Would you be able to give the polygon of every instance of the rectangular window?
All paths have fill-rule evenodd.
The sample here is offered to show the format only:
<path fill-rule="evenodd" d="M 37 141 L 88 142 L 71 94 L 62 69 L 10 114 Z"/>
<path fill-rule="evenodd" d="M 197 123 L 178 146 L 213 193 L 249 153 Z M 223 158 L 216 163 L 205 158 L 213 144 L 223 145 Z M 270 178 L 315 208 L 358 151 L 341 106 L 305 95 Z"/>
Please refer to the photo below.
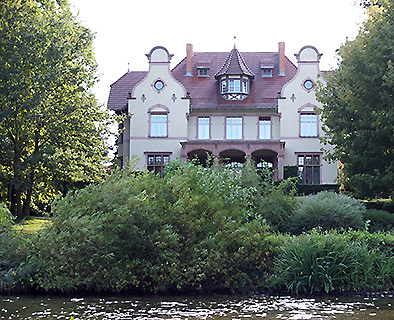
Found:
<path fill-rule="evenodd" d="M 151 120 L 150 136 L 153 137 L 167 137 L 167 114 L 151 114 L 150 120 Z"/>
<path fill-rule="evenodd" d="M 242 92 L 244 93 L 248 93 L 248 82 L 247 81 L 243 81 L 243 85 Z"/>
<path fill-rule="evenodd" d="M 300 117 L 300 123 L 301 121 L 300 130 L 300 136 L 303 137 L 316 137 L 319 135 L 317 134 L 318 130 L 317 115 L 312 113 L 307 113 L 309 114 L 301 114 Z"/>
<path fill-rule="evenodd" d="M 242 117 L 227 117 L 226 120 L 226 139 L 242 139 Z"/>
<path fill-rule="evenodd" d="M 154 175 L 159 175 L 157 176 L 163 177 L 166 172 L 165 171 L 165 165 L 169 163 L 170 159 L 170 155 L 168 154 L 147 154 L 147 170 L 154 173 Z"/>
<path fill-rule="evenodd" d="M 274 71 L 270 68 L 262 68 L 262 77 L 272 77 L 273 75 L 272 71 Z"/>
<path fill-rule="evenodd" d="M 320 172 L 321 162 L 320 155 L 310 155 L 307 154 L 303 155 L 298 155 L 298 168 L 299 184 L 307 184 L 312 185 L 320 184 Z"/>
<path fill-rule="evenodd" d="M 229 87 L 228 92 L 235 93 L 240 92 L 240 80 L 229 80 Z"/>
<path fill-rule="evenodd" d="M 196 69 L 198 70 L 198 76 L 201 77 L 209 77 L 209 68 L 200 68 Z"/>
<path fill-rule="evenodd" d="M 209 117 L 198 117 L 198 139 L 202 139 L 207 140 L 209 139 L 209 130 L 210 124 Z"/>
<path fill-rule="evenodd" d="M 222 83 L 221 88 L 221 93 L 225 93 L 226 91 L 226 80 L 222 80 L 221 85 Z"/>
<path fill-rule="evenodd" d="M 269 117 L 260 117 L 259 120 L 259 139 L 263 139 L 267 140 L 271 139 L 271 122 Z"/>

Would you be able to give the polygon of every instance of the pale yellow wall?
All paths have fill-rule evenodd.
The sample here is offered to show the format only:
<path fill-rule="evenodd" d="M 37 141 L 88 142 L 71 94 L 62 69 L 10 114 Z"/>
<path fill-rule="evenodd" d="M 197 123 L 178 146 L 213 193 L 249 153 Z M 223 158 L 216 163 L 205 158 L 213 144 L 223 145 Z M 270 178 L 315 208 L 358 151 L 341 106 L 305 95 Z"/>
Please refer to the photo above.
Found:
<path fill-rule="evenodd" d="M 221 140 L 225 139 L 225 125 L 227 116 L 239 116 L 243 117 L 243 123 L 244 125 L 243 130 L 244 140 L 258 140 L 258 130 L 259 116 L 271 116 L 272 128 L 271 126 L 273 140 L 279 140 L 280 136 L 279 117 L 274 113 L 267 111 L 264 113 L 258 113 L 254 110 L 246 111 L 244 109 L 242 113 L 233 110 L 229 110 L 226 112 L 214 110 L 210 111 L 205 110 L 195 111 L 189 118 L 188 138 L 190 140 L 195 140 L 196 138 L 198 119 L 199 116 L 210 116 L 211 122 L 211 140 Z"/>
<path fill-rule="evenodd" d="M 281 140 L 285 142 L 285 149 L 284 166 L 297 164 L 297 157 L 296 152 L 321 152 L 322 145 L 319 138 L 303 138 L 299 137 L 300 131 L 300 116 L 299 109 L 306 105 L 308 107 L 301 109 L 304 111 L 313 111 L 314 106 L 320 107 L 321 105 L 317 100 L 315 94 L 315 90 L 308 91 L 304 89 L 303 84 L 305 80 L 310 79 L 314 82 L 320 81 L 324 81 L 321 77 L 317 77 L 320 73 L 319 66 L 319 61 L 320 57 L 316 51 L 310 47 L 306 47 L 299 52 L 298 61 L 298 71 L 295 77 L 288 83 L 284 87 L 281 95 L 287 98 L 283 100 L 279 100 L 278 110 L 281 114 L 280 127 Z M 330 164 L 323 160 L 322 163 L 322 170 L 321 183 L 326 184 L 335 183 L 337 175 L 337 163 Z M 321 128 L 321 124 L 319 120 L 318 134 L 321 138 L 324 134 Z M 296 98 L 293 102 L 291 98 L 294 93 Z"/>
<path fill-rule="evenodd" d="M 178 82 L 173 77 L 170 72 L 170 57 L 164 48 L 155 48 L 151 53 L 148 74 L 140 83 L 136 85 L 132 93 L 133 99 L 129 100 L 128 110 L 130 117 L 129 123 L 130 127 L 129 137 L 130 141 L 129 158 L 134 154 L 141 158 L 138 164 L 139 169 L 144 169 L 145 165 L 145 152 L 172 152 L 171 159 L 172 160 L 181 155 L 181 147 L 179 141 L 187 141 L 188 124 L 186 116 L 189 111 L 189 99 L 180 99 L 186 95 L 185 88 Z M 163 105 L 153 110 L 158 111 L 164 111 L 169 109 L 168 118 L 168 137 L 148 137 L 149 133 L 149 121 L 150 117 L 149 108 L 158 105 Z M 165 87 L 159 91 L 155 90 L 153 86 L 157 80 L 161 80 L 165 83 Z M 172 98 L 175 93 L 175 102 Z M 141 99 L 145 95 L 146 100 Z"/>

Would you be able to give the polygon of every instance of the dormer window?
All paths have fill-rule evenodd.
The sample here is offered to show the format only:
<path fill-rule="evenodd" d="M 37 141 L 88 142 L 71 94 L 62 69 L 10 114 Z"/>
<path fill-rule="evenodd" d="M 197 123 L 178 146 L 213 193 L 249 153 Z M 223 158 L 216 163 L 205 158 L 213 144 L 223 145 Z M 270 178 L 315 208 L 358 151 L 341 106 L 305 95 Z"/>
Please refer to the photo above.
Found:
<path fill-rule="evenodd" d="M 215 78 L 220 81 L 218 83 L 222 97 L 226 100 L 243 100 L 248 97 L 250 89 L 250 84 L 254 77 L 254 75 L 247 65 L 238 50 L 234 46 L 234 48 L 230 53 L 223 65 L 221 69 L 215 74 Z"/>
<path fill-rule="evenodd" d="M 273 77 L 274 62 L 270 60 L 262 60 L 260 61 L 261 75 L 263 77 Z"/>
<path fill-rule="evenodd" d="M 263 68 L 261 69 L 262 71 L 262 77 L 272 77 L 273 75 L 273 69 L 271 68 Z"/>
<path fill-rule="evenodd" d="M 232 93 L 236 93 L 240 92 L 240 80 L 229 79 L 228 81 L 229 85 L 229 89 L 228 92 Z"/>
<path fill-rule="evenodd" d="M 249 79 L 247 78 L 235 78 L 230 77 L 226 78 L 221 79 L 221 93 L 227 101 L 228 100 L 242 100 L 246 98 L 249 93 Z"/>
<path fill-rule="evenodd" d="M 209 77 L 209 68 L 201 67 L 200 66 L 197 70 L 198 74 L 196 75 L 199 77 Z"/>
<path fill-rule="evenodd" d="M 209 77 L 210 66 L 210 62 L 208 61 L 198 61 L 197 64 L 197 77 Z"/>

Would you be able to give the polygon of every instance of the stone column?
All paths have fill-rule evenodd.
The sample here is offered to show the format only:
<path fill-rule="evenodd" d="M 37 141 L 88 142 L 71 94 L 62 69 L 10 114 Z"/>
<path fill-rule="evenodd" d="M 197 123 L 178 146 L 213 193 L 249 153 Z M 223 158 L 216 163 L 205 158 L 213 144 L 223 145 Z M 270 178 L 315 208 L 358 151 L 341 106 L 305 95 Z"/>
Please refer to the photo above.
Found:
<path fill-rule="evenodd" d="M 277 159 L 278 165 L 277 163 L 278 171 L 278 180 L 283 180 L 284 178 L 284 170 L 283 165 L 284 159 L 284 155 L 279 155 Z"/>

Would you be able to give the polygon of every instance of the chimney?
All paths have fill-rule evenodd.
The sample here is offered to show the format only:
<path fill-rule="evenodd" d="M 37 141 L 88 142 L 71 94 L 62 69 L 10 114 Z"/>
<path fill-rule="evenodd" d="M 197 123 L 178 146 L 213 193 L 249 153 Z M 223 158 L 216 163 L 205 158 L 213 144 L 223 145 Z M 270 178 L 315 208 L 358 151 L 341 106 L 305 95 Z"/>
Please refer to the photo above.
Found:
<path fill-rule="evenodd" d="M 283 42 L 279 42 L 278 47 L 279 47 L 278 51 L 279 50 L 278 54 L 279 58 L 279 76 L 284 76 L 286 75 L 285 64 L 286 59 L 285 56 L 285 43 Z"/>
<path fill-rule="evenodd" d="M 192 72 L 193 58 L 193 45 L 189 43 L 189 44 L 186 45 L 186 76 L 192 76 Z"/>

